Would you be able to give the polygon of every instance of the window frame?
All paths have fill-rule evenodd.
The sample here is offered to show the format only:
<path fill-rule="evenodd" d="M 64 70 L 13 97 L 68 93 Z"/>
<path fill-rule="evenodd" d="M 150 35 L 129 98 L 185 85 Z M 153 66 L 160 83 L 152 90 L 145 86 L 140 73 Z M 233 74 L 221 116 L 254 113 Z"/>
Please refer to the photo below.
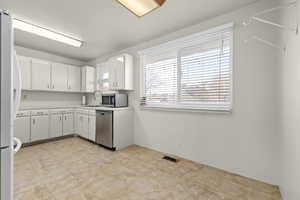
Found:
<path fill-rule="evenodd" d="M 201 112 L 211 112 L 228 113 L 232 113 L 233 105 L 233 94 L 234 72 L 234 57 L 235 53 L 234 42 L 234 23 L 231 23 L 220 26 L 198 33 L 177 39 L 164 43 L 162 43 L 157 46 L 138 52 L 139 56 L 140 70 L 140 94 L 139 104 L 142 109 L 150 109 L 172 111 L 178 111 Z M 205 103 L 197 105 L 196 104 L 190 105 L 182 104 L 178 101 L 176 105 L 159 104 L 155 105 L 156 104 L 143 105 L 140 103 L 140 99 L 145 96 L 145 73 L 144 75 L 145 56 L 153 55 L 153 52 L 157 51 L 162 52 L 170 50 L 177 50 L 177 86 L 181 81 L 181 65 L 180 63 L 181 59 L 180 54 L 183 49 L 189 48 L 203 44 L 207 39 L 207 35 L 214 34 L 219 34 L 226 31 L 227 30 L 231 32 L 229 37 L 230 55 L 230 69 L 229 73 L 230 77 L 230 81 L 229 92 L 230 92 L 229 99 L 229 105 L 224 106 L 224 104 L 219 106 L 216 104 L 205 104 Z M 179 89 L 182 87 L 177 87 L 177 94 L 180 94 L 181 90 Z"/>

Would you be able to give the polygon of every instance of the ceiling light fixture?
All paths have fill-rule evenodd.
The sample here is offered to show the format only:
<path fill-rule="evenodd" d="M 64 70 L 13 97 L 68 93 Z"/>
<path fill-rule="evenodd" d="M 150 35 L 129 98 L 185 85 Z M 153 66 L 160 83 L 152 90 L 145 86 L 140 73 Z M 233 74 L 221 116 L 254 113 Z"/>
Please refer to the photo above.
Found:
<path fill-rule="evenodd" d="M 141 17 L 158 8 L 163 5 L 163 3 L 167 0 L 117 0 L 118 2 L 129 10 L 136 15 L 136 16 Z"/>
<path fill-rule="evenodd" d="M 76 47 L 81 47 L 83 43 L 83 41 L 81 41 L 78 39 L 73 38 L 60 33 L 55 32 L 46 28 L 41 27 L 18 19 L 14 19 L 13 22 L 13 26 L 14 28 L 44 37 L 50 39 L 63 43 Z"/>

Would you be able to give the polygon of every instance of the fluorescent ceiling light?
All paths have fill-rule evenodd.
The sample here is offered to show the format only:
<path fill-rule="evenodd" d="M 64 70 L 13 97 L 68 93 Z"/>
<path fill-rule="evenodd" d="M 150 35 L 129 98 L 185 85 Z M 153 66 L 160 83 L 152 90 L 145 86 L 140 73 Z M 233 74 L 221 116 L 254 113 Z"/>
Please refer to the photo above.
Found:
<path fill-rule="evenodd" d="M 34 25 L 23 21 L 18 19 L 14 19 L 13 22 L 13 26 L 14 28 L 44 37 L 50 39 L 67 44 L 73 46 L 77 47 L 81 47 L 83 43 L 83 42 L 77 39 L 49 30 L 49 29 Z"/>
<path fill-rule="evenodd" d="M 141 17 L 147 14 L 157 8 L 161 6 L 165 1 L 166 0 L 117 0 L 117 1 L 132 12 L 139 17 Z"/>

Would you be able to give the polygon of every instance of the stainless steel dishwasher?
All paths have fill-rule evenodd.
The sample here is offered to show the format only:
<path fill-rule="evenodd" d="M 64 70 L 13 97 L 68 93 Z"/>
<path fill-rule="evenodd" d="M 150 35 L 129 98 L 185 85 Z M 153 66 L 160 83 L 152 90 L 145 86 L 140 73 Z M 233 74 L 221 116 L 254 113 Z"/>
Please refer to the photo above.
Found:
<path fill-rule="evenodd" d="M 105 111 L 97 110 L 96 113 L 96 143 L 108 148 L 113 149 L 114 149 L 113 138 L 113 111 Z"/>

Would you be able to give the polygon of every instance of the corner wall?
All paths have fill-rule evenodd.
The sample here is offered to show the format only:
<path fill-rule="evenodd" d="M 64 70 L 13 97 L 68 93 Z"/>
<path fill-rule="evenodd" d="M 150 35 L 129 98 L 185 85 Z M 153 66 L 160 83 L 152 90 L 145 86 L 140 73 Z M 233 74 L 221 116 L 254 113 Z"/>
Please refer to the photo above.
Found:
<path fill-rule="evenodd" d="M 287 31 L 281 31 L 281 41 L 283 45 L 286 45 L 287 49 L 285 54 L 282 53 L 278 56 L 281 58 L 280 63 L 280 76 L 281 80 L 280 95 L 280 115 L 281 119 L 280 138 L 280 149 L 281 153 L 280 168 L 281 175 L 280 186 L 281 192 L 284 200 L 300 200 L 300 34 L 296 35 L 297 34 Z M 295 15 L 293 10 L 286 10 L 283 14 L 283 23 L 291 25 L 295 23 Z M 298 1 L 298 13 L 300 13 L 300 4 Z M 300 22 L 300 16 L 297 16 L 298 22 Z"/>
<path fill-rule="evenodd" d="M 258 24 L 254 24 L 246 28 L 241 27 L 241 22 L 256 12 L 272 7 L 276 1 L 269 0 L 260 2 L 244 8 L 178 31 L 120 52 L 94 60 L 90 64 L 99 63 L 109 57 L 124 52 L 129 53 L 135 56 L 135 91 L 130 94 L 130 103 L 134 108 L 134 123 L 135 143 L 162 152 L 177 155 L 194 161 L 212 166 L 245 176 L 273 184 L 279 184 L 278 169 L 278 104 L 277 99 L 278 87 L 278 67 L 277 52 L 265 45 L 254 41 L 245 44 L 244 40 L 255 34 L 275 41 L 277 37 L 269 27 Z M 198 112 L 194 113 L 188 112 L 142 110 L 139 105 L 139 64 L 137 52 L 145 48 L 151 47 L 161 43 L 194 33 L 206 30 L 232 21 L 236 23 L 234 42 L 234 92 L 233 113 L 225 114 Z"/>

